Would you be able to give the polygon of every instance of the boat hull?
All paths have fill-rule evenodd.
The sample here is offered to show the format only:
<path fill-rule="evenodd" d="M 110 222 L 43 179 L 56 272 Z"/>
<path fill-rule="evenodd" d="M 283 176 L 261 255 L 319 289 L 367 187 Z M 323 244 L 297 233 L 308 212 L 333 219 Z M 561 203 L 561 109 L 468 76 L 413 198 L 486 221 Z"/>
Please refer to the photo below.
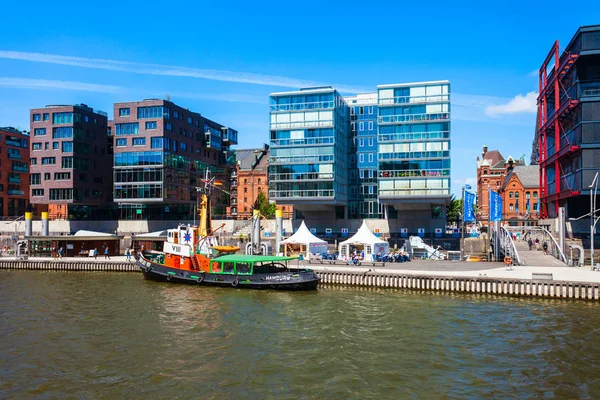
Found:
<path fill-rule="evenodd" d="M 292 269 L 285 272 L 245 275 L 206 273 L 201 271 L 192 271 L 173 268 L 153 262 L 142 257 L 137 257 L 136 262 L 146 279 L 162 282 L 207 286 L 254 289 L 263 289 L 297 291 L 316 290 L 318 285 L 319 279 L 317 275 L 311 270 L 296 270 Z"/>

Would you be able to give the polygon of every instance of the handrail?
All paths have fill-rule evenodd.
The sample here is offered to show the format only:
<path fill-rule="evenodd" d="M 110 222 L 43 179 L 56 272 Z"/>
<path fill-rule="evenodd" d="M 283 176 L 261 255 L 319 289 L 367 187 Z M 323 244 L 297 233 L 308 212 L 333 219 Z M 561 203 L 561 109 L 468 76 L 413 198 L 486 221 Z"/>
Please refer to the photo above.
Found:
<path fill-rule="evenodd" d="M 562 261 L 566 264 L 568 264 L 568 261 L 563 251 L 560 247 L 557 241 L 554 237 L 546 228 L 539 226 L 523 226 L 519 227 L 503 227 L 507 232 L 509 231 L 522 232 L 527 231 L 531 232 L 534 231 L 538 231 L 542 233 L 546 236 L 550 237 L 554 246 L 557 250 L 558 255 L 559 256 L 555 257 Z"/>
<path fill-rule="evenodd" d="M 515 244 L 511 235 L 508 230 L 501 226 L 500 229 L 500 235 L 499 240 L 500 244 L 500 248 L 506 256 L 511 257 L 514 265 L 523 265 Z"/>

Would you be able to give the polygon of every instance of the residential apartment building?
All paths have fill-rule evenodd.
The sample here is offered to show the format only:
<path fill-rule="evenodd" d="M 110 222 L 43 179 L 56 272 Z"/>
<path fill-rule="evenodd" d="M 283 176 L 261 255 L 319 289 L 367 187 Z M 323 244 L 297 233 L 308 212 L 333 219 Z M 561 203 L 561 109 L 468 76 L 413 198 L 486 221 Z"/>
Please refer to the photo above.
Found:
<path fill-rule="evenodd" d="M 103 219 L 111 216 L 109 211 L 112 200 L 112 158 L 107 149 L 107 113 L 100 111 L 96 111 L 84 104 L 71 105 L 53 105 L 30 110 L 31 132 L 31 152 L 30 199 L 32 204 L 37 205 L 39 209 L 47 209 L 51 219 Z"/>
<path fill-rule="evenodd" d="M 23 216 L 25 212 L 29 209 L 29 145 L 30 135 L 11 127 L 0 128 L 0 216 L 5 218 L 18 217 Z"/>
<path fill-rule="evenodd" d="M 539 70 L 538 129 L 536 136 L 539 147 L 540 191 L 542 208 L 540 213 L 543 218 L 556 218 L 559 206 L 565 208 L 567 218 L 576 218 L 589 213 L 591 191 L 595 189 L 588 187 L 593 183 L 595 174 L 600 171 L 600 25 L 580 27 L 561 55 L 558 41 L 555 42 Z M 589 232 L 589 227 L 582 227 Z"/>
<path fill-rule="evenodd" d="M 242 220 L 246 220 L 252 218 L 252 210 L 258 196 L 262 192 L 268 200 L 269 190 L 269 146 L 264 144 L 263 148 L 251 149 L 236 149 L 236 156 L 237 161 L 235 169 L 232 170 L 230 185 L 230 192 L 231 198 L 230 205 L 227 209 L 227 217 Z M 283 210 L 283 218 L 292 218 L 292 208 L 289 206 L 278 206 L 277 208 Z"/>
<path fill-rule="evenodd" d="M 148 99 L 140 102 L 114 103 L 114 120 L 111 124 L 111 134 L 114 138 L 114 200 L 118 205 L 120 219 L 159 219 L 192 220 L 196 217 L 197 187 L 202 187 L 207 169 L 224 183 L 223 191 L 215 193 L 215 217 L 225 216 L 228 197 L 230 171 L 235 165 L 235 154 L 229 147 L 237 143 L 237 131 L 210 120 L 197 113 L 179 106 L 168 100 Z"/>
<path fill-rule="evenodd" d="M 274 93 L 270 95 L 271 161 L 271 196 L 279 204 L 292 204 L 296 213 L 316 220 L 382 218 L 390 221 L 392 228 L 405 228 L 415 235 L 420 227 L 429 232 L 445 226 L 445 210 L 450 198 L 450 85 L 448 81 L 379 85 L 376 92 L 344 98 L 332 87 L 302 89 L 294 92 Z"/>

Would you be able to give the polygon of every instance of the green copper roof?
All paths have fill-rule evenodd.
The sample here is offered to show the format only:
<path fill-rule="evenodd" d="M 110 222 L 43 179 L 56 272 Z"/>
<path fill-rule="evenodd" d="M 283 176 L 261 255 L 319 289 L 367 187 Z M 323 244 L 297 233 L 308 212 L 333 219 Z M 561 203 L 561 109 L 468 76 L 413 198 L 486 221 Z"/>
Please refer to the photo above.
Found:
<path fill-rule="evenodd" d="M 236 262 L 264 262 L 287 261 L 297 259 L 297 257 L 270 256 L 258 255 L 251 255 L 235 254 L 230 255 L 225 255 L 218 257 L 214 259 L 215 261 Z"/>

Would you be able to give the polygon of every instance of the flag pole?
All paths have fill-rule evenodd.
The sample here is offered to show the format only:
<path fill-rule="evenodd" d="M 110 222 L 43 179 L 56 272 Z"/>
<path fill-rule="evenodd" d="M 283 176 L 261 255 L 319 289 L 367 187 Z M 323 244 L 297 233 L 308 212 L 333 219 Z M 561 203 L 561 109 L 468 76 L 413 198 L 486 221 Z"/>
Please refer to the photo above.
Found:
<path fill-rule="evenodd" d="M 492 242 L 492 235 L 491 216 L 491 212 L 490 201 L 488 200 L 488 243 L 491 244 Z M 491 198 L 491 188 L 489 183 L 488 185 L 488 199 L 492 199 Z M 490 252 L 488 249 L 487 254 L 488 258 L 488 262 L 490 262 Z M 495 244 L 494 246 L 494 251 L 495 249 Z"/>
<path fill-rule="evenodd" d="M 462 219 L 461 240 L 461 261 L 463 260 L 464 256 L 464 236 L 466 212 L 465 201 L 465 186 L 463 186 L 462 189 L 462 215 L 463 213 Z"/>

